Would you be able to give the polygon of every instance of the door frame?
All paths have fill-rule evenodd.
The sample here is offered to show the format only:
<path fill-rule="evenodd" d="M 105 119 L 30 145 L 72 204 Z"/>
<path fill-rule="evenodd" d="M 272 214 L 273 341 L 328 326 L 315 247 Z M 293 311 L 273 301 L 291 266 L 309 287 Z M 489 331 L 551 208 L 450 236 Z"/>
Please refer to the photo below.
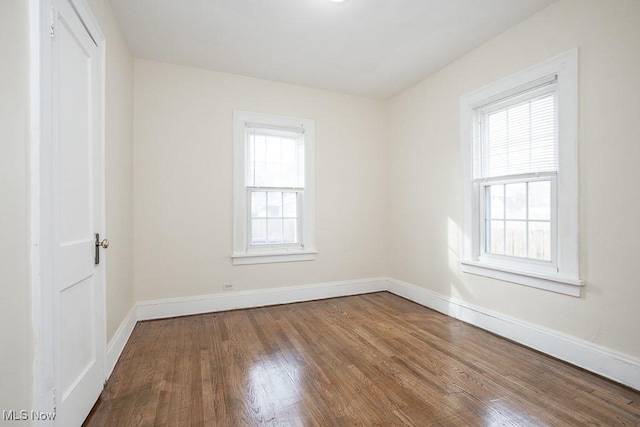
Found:
<path fill-rule="evenodd" d="M 54 323 L 53 248 L 53 194 L 52 179 L 54 154 L 52 148 L 52 45 L 51 31 L 53 19 L 52 0 L 29 0 L 30 72 L 30 267 L 32 338 L 31 342 L 32 366 L 32 410 L 46 412 L 55 411 L 57 404 L 55 385 L 56 372 L 59 368 L 55 360 Z M 95 231 L 105 236 L 106 210 L 105 187 L 105 90 L 106 40 L 86 0 L 67 0 L 77 12 L 85 27 L 98 46 L 96 64 L 98 71 L 98 119 L 95 125 L 99 127 L 98 150 L 102 161 L 97 175 L 101 182 L 100 195 L 101 214 Z M 102 317 L 100 321 L 104 339 L 103 370 L 106 381 L 107 322 L 106 317 L 106 254 L 104 254 L 104 264 L 99 275 Z M 48 421 L 45 425 L 54 425 L 54 421 Z"/>

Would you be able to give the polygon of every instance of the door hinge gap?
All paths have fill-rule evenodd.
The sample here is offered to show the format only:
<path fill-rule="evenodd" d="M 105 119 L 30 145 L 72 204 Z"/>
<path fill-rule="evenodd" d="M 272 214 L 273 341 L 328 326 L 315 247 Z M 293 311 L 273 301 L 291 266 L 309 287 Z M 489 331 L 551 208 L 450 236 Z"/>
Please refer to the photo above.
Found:
<path fill-rule="evenodd" d="M 54 9 L 53 2 L 51 2 L 50 7 L 50 37 L 53 38 L 55 37 L 54 18 L 55 12 L 54 14 Z"/>

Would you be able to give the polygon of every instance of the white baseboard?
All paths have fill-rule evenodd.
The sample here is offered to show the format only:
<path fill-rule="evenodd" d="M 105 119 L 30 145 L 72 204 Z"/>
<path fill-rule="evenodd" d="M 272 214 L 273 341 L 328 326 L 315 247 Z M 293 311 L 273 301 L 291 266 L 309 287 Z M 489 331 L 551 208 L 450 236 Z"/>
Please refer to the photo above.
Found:
<path fill-rule="evenodd" d="M 382 291 L 386 290 L 387 282 L 386 278 L 371 278 L 366 279 L 314 284 L 307 285 L 235 292 L 228 292 L 203 296 L 142 301 L 137 303 L 137 320 L 146 320 L 213 312 L 290 303 L 337 297 Z"/>
<path fill-rule="evenodd" d="M 108 346 L 107 361 L 107 371 L 110 375 L 137 321 L 157 319 L 204 313 L 290 303 L 384 291 L 389 292 L 517 342 L 640 391 L 640 359 L 632 356 L 599 346 L 590 342 L 498 313 L 392 278 L 370 278 L 365 279 L 248 291 L 232 292 L 192 297 L 164 299 L 138 302 L 125 318 Z"/>
<path fill-rule="evenodd" d="M 549 329 L 545 328 L 451 298 L 412 284 L 389 278 L 387 282 L 387 290 L 392 293 L 455 318 L 466 322 L 557 358 L 640 391 L 640 359 Z"/>
<path fill-rule="evenodd" d="M 126 344 L 129 339 L 134 328 L 137 322 L 136 311 L 136 306 L 134 305 L 127 314 L 116 331 L 114 335 L 108 344 L 107 348 L 106 363 L 106 378 L 109 378 Z"/>

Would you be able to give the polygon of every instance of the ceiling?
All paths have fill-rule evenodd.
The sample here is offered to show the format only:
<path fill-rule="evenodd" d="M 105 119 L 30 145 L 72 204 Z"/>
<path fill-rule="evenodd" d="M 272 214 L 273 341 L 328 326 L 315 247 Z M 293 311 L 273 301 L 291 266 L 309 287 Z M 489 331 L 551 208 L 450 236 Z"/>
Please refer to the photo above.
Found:
<path fill-rule="evenodd" d="M 342 3 L 333 3 L 328 0 L 110 0 L 133 53 L 137 57 L 347 93 L 371 98 L 386 99 L 407 88 L 493 37 L 549 5 L 556 0 L 347 0 Z"/>

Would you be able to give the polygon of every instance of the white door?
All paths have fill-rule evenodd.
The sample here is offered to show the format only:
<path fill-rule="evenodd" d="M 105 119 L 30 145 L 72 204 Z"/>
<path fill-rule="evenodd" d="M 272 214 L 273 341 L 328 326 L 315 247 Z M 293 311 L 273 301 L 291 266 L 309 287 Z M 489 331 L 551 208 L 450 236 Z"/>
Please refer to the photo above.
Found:
<path fill-rule="evenodd" d="M 105 380 L 105 321 L 104 262 L 95 265 L 95 233 L 103 233 L 104 216 L 103 198 L 102 101 L 100 51 L 85 24 L 69 0 L 53 0 L 52 79 L 53 223 L 53 279 L 54 285 L 53 306 L 55 391 L 56 395 L 56 426 L 80 426 L 99 396 Z"/>

